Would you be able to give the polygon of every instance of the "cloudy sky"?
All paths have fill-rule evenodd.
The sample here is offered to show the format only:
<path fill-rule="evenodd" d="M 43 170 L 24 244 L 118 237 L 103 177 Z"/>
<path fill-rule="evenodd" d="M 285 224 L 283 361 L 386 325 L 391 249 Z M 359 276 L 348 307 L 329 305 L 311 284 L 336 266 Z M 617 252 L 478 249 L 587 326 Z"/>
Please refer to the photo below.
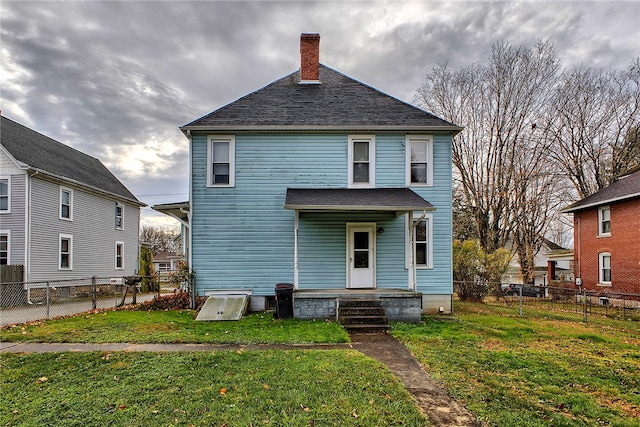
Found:
<path fill-rule="evenodd" d="M 430 68 L 445 61 L 455 68 L 485 61 L 494 42 L 503 41 L 531 46 L 539 39 L 551 39 L 565 67 L 582 63 L 602 67 L 626 67 L 640 52 L 640 1 L 562 1 L 498 2 L 476 1 L 227 1 L 0 1 L 1 58 L 0 93 L 2 115 L 100 159 L 141 200 L 150 205 L 188 200 L 188 141 L 177 128 L 299 68 L 299 37 L 302 32 L 321 33 L 321 62 L 409 103 Z M 167 217 L 144 208 L 143 223 L 163 224 Z"/>

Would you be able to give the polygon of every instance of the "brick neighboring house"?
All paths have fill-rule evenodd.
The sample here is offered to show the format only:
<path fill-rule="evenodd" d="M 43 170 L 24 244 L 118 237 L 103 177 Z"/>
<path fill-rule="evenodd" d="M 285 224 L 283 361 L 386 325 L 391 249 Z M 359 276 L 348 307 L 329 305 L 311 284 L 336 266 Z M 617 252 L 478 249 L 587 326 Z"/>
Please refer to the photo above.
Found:
<path fill-rule="evenodd" d="M 606 188 L 563 209 L 563 213 L 574 213 L 574 255 L 576 284 L 581 284 L 585 289 L 623 293 L 640 293 L 640 167 L 623 176 Z"/>

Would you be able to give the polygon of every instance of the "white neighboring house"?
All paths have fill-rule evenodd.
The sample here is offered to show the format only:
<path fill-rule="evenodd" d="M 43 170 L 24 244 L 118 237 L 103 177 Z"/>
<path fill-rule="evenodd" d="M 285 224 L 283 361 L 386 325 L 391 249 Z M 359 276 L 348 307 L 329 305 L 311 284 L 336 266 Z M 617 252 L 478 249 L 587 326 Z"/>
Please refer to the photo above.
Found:
<path fill-rule="evenodd" d="M 534 255 L 534 285 L 539 286 L 553 286 L 553 282 L 569 282 L 573 281 L 573 250 L 564 248 L 546 239 L 539 251 Z M 520 264 L 516 253 L 513 257 L 506 272 L 502 276 L 501 281 L 504 285 L 510 283 L 517 284 L 523 284 L 523 280 L 520 269 Z M 514 249 L 511 241 L 505 247 L 513 252 Z"/>
<path fill-rule="evenodd" d="M 60 280 L 93 277 L 118 277 L 135 274 L 139 267 L 139 230 L 140 208 L 146 205 L 137 199 L 99 160 L 45 136 L 5 117 L 1 117 L 0 136 L 0 263 L 24 266 L 24 281 Z"/>
<path fill-rule="evenodd" d="M 153 257 L 154 271 L 159 272 L 167 272 L 174 271 L 179 269 L 180 265 L 184 260 L 183 255 L 175 252 L 160 252 Z"/>

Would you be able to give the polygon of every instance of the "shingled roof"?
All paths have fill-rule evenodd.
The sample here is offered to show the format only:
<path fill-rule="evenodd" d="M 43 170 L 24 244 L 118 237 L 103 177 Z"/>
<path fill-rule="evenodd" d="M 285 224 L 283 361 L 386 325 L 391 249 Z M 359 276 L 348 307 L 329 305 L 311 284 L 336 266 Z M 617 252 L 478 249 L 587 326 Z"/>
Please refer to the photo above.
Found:
<path fill-rule="evenodd" d="M 5 117 L 1 117 L 0 128 L 0 143 L 13 158 L 18 162 L 20 167 L 34 171 L 109 194 L 142 206 L 147 206 L 138 200 L 99 160 L 41 134 Z"/>
<path fill-rule="evenodd" d="M 284 208 L 293 210 L 328 211 L 428 211 L 435 210 L 434 206 L 412 190 L 407 188 L 337 189 L 307 188 L 288 188 Z"/>
<path fill-rule="evenodd" d="M 615 202 L 623 201 L 636 198 L 640 198 L 640 168 L 638 168 L 615 181 L 607 187 L 563 209 L 562 212 L 569 213 L 598 206 L 609 204 Z"/>
<path fill-rule="evenodd" d="M 326 66 L 320 64 L 320 73 L 319 84 L 300 84 L 299 70 L 181 127 L 182 132 L 203 130 L 346 130 L 437 131 L 453 134 L 459 132 L 461 128 L 414 106 L 397 99 Z"/>

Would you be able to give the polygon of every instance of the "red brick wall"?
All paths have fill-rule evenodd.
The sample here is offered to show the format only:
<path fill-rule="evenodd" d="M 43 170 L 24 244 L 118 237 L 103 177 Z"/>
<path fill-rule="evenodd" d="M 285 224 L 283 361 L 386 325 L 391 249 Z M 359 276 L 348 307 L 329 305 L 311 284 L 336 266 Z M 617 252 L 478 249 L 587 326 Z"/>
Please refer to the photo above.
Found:
<path fill-rule="evenodd" d="M 626 293 L 640 293 L 640 198 L 628 201 L 610 204 L 611 232 L 609 237 L 598 237 L 598 207 L 574 213 L 574 240 L 575 278 L 582 277 L 583 285 L 586 289 Z M 598 286 L 599 276 L 598 263 L 601 252 L 609 252 L 611 256 L 611 287 Z"/>

